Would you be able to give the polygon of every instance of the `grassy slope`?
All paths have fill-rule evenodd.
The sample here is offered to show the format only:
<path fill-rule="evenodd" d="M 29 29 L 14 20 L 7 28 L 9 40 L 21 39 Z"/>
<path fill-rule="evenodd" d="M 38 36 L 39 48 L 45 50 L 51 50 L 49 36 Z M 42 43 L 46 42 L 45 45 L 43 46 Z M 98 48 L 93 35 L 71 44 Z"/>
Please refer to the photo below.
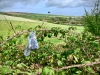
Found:
<path fill-rule="evenodd" d="M 30 20 L 30 19 L 21 18 L 21 17 L 13 17 L 13 16 L 7 16 L 7 15 L 5 15 L 3 16 L 3 15 L 0 14 L 0 20 L 5 20 L 5 17 L 6 17 L 7 20 L 15 20 L 15 21 L 30 21 L 30 22 L 36 22 L 36 20 Z M 5 17 L 4 16 L 5 16 Z"/>
<path fill-rule="evenodd" d="M 21 17 L 33 20 L 41 20 L 41 22 L 44 18 L 49 17 L 67 17 L 65 18 L 71 17 L 69 16 L 57 15 L 52 14 L 48 13 L 49 14 L 44 14 L 32 13 L 19 12 L 0 12 L 0 14 L 11 15 L 12 16 Z M 82 17 L 80 16 L 71 16 L 72 19 L 73 18 Z"/>
<path fill-rule="evenodd" d="M 5 15 L 5 16 L 7 19 L 8 20 L 9 20 L 10 23 L 11 21 L 14 27 L 15 28 L 19 26 L 21 26 L 21 28 L 25 30 L 26 29 L 33 28 L 38 25 L 41 25 L 43 23 L 41 21 L 31 20 L 23 18 L 18 17 L 8 16 Z M 8 23 L 7 22 L 6 20 L 5 22 L 5 19 L 3 15 L 0 15 L 0 35 L 5 37 L 5 35 L 6 37 L 9 32 L 10 31 L 11 31 L 10 36 L 11 34 L 12 36 L 13 32 L 10 27 Z M 44 27 L 48 28 L 48 29 L 52 27 L 59 27 L 63 29 L 66 29 L 71 26 L 65 25 L 61 25 L 49 23 L 45 22 L 44 25 Z M 83 28 L 82 26 L 74 26 L 77 27 L 78 31 L 79 32 L 80 32 L 84 29 Z M 58 40 L 54 38 L 51 39 L 52 41 L 54 39 L 55 41 L 53 42 L 61 42 L 61 40 Z M 47 40 L 51 40 L 49 39 L 47 38 Z"/>

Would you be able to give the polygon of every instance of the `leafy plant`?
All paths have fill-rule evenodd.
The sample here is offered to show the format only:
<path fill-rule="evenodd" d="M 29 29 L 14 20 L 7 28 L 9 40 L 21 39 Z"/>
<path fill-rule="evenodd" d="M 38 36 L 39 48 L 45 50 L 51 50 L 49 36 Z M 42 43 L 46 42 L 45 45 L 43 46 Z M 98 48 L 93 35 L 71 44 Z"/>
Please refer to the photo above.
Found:
<path fill-rule="evenodd" d="M 95 4 L 94 10 L 93 8 L 91 11 L 91 13 L 89 13 L 85 10 L 84 23 L 85 23 L 84 26 L 86 30 L 90 32 L 94 35 L 96 36 L 100 36 L 100 1 L 98 0 Z"/>

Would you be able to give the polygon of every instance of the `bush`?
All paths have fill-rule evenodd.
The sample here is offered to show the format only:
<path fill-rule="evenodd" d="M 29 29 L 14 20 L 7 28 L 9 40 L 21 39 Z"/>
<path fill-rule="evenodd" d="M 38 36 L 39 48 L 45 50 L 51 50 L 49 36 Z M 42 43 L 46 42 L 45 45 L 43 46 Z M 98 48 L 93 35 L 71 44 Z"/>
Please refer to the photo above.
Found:
<path fill-rule="evenodd" d="M 90 32 L 94 35 L 96 36 L 100 36 L 100 7 L 99 2 L 100 4 L 99 0 L 95 3 L 95 6 L 93 10 L 91 10 L 91 13 L 89 13 L 85 10 L 84 24 L 85 23 L 84 25 L 86 30 Z"/>

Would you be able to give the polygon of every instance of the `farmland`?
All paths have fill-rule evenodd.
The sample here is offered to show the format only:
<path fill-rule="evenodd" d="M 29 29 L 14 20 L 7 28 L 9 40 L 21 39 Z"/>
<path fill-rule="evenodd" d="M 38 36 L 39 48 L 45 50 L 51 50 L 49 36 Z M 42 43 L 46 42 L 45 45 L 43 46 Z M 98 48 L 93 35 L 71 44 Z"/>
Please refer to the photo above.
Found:
<path fill-rule="evenodd" d="M 50 23 L 57 24 L 58 24 L 69 25 L 67 24 L 72 25 L 82 25 L 82 21 L 83 17 L 81 16 L 65 16 L 59 15 L 47 14 L 43 14 L 33 13 L 29 13 L 15 12 L 1 12 L 1 14 L 12 16 L 19 17 L 27 18 L 28 19 L 42 21 L 44 18 L 45 20 L 46 21 Z"/>
<path fill-rule="evenodd" d="M 10 29 L 9 25 L 5 19 L 6 16 L 6 18 L 10 23 L 11 21 L 14 27 L 21 26 L 23 30 L 24 29 L 35 28 L 35 26 L 43 24 L 42 23 L 42 21 L 32 20 L 19 17 L 7 16 L 6 14 L 5 17 L 2 15 L 0 15 L 0 28 L 1 32 L 0 30 L 0 35 L 4 35 L 8 33 L 6 32 Z M 54 24 L 46 22 L 45 22 L 43 26 L 49 29 L 53 27 L 59 27 L 63 29 L 69 29 L 67 28 L 72 26 L 67 25 L 63 25 L 59 24 L 58 26 L 58 24 Z M 77 27 L 77 31 L 81 32 L 81 30 L 82 32 L 84 28 L 82 27 L 84 26 L 74 26 L 72 27 Z"/>
<path fill-rule="evenodd" d="M 43 22 L 42 21 L 34 20 L 27 19 L 19 17 L 16 17 L 4 15 L 5 16 L 1 15 L 0 16 L 0 35 L 5 37 L 5 36 L 14 34 L 13 33 L 13 32 L 11 28 L 5 19 L 5 18 L 10 22 L 13 24 L 14 28 L 21 27 L 21 29 L 26 30 L 30 29 L 28 28 L 33 28 L 34 29 L 37 25 L 41 25 Z M 51 29 L 53 27 L 57 27 L 63 29 L 67 29 L 72 26 L 66 25 L 56 24 L 45 22 L 44 23 L 43 27 L 48 28 L 46 29 Z M 72 27 L 76 27 L 78 32 L 82 32 L 84 28 L 82 27 L 84 26 L 74 26 Z M 63 41 L 54 38 L 53 37 L 51 41 L 53 42 L 54 40 L 54 42 L 57 41 L 59 43 Z M 47 38 L 45 38 L 48 40 L 51 40 Z M 8 34 L 9 33 L 11 34 Z"/>

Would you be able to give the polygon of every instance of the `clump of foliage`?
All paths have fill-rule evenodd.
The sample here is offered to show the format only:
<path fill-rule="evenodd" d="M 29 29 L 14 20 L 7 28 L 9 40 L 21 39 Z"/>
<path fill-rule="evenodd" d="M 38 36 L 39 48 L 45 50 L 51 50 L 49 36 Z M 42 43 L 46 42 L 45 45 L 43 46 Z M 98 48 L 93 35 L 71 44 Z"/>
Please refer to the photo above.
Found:
<path fill-rule="evenodd" d="M 100 36 L 100 1 L 98 0 L 95 4 L 94 10 L 93 8 L 91 12 L 92 13 L 88 13 L 85 9 L 86 14 L 84 18 L 85 25 L 84 23 L 84 25 L 86 30 L 90 32 L 94 35 L 96 36 Z"/>
<path fill-rule="evenodd" d="M 99 48 L 100 49 L 99 43 L 95 41 L 94 37 L 88 32 L 78 33 L 77 34 L 76 29 L 75 27 L 71 27 L 67 30 L 59 29 L 61 28 L 54 27 L 49 30 L 44 30 L 45 29 L 40 26 L 38 26 L 36 27 L 37 35 L 39 35 L 39 37 L 38 40 L 40 48 L 38 50 L 32 51 L 31 52 L 30 56 L 25 57 L 23 53 L 24 51 L 25 45 L 23 45 L 23 41 L 21 36 L 19 36 L 10 40 L 3 45 L 0 50 L 0 58 L 1 56 L 0 65 L 0 74 L 4 75 L 7 74 L 11 74 L 11 75 L 15 74 L 32 75 L 30 74 L 43 75 L 63 75 L 69 74 L 73 75 L 78 74 L 78 75 L 83 74 L 99 74 L 99 69 L 97 66 L 89 67 L 91 66 L 85 67 L 73 67 L 66 70 L 67 69 L 58 69 L 60 68 L 71 65 L 76 64 L 81 64 L 96 61 L 96 60 L 99 61 L 98 57 L 99 57 L 100 52 Z M 62 38 L 65 43 L 66 44 L 55 45 L 49 41 L 44 41 L 45 37 L 51 38 L 55 37 L 59 37 L 57 36 L 64 36 L 58 38 Z M 3 39 L 3 38 L 4 37 L 0 38 Z M 43 30 L 39 30 L 40 29 L 41 29 Z M 27 33 L 26 36 L 27 38 Z M 1 42 L 3 41 L 2 39 Z M 40 35 L 38 34 L 42 34 Z"/>

